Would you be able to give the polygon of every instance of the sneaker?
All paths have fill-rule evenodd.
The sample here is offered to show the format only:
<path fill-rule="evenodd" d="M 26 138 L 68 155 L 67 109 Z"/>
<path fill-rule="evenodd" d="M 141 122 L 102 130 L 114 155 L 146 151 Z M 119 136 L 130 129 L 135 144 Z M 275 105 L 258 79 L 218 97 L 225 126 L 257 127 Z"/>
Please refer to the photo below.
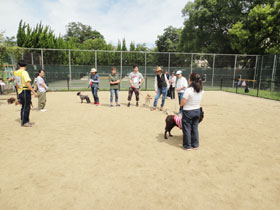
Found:
<path fill-rule="evenodd" d="M 163 107 L 160 107 L 160 111 L 163 111 Z"/>
<path fill-rule="evenodd" d="M 120 104 L 116 104 L 117 107 L 120 107 Z"/>
<path fill-rule="evenodd" d="M 193 150 L 198 150 L 198 147 L 194 147 Z"/>
<path fill-rule="evenodd" d="M 150 110 L 153 111 L 157 110 L 156 109 L 156 107 L 154 107 Z"/>
<path fill-rule="evenodd" d="M 138 101 L 137 103 L 136 101 L 136 107 L 140 106 L 139 105 Z"/>
<path fill-rule="evenodd" d="M 130 107 L 130 101 L 127 105 L 127 107 Z"/>
<path fill-rule="evenodd" d="M 96 106 L 99 106 L 100 104 L 100 102 L 96 102 Z"/>
<path fill-rule="evenodd" d="M 111 107 L 113 107 L 112 103 L 110 106 Z"/>
<path fill-rule="evenodd" d="M 42 112 L 46 112 L 48 110 L 44 109 L 39 110 Z"/>
<path fill-rule="evenodd" d="M 31 127 L 33 126 L 29 123 L 26 123 L 21 126 L 23 127 Z"/>

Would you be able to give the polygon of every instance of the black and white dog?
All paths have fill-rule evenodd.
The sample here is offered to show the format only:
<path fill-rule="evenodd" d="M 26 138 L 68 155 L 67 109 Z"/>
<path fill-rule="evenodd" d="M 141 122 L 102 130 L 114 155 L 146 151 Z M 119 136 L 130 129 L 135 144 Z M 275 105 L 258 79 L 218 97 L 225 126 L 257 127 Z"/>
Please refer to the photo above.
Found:
<path fill-rule="evenodd" d="M 80 91 L 79 93 L 78 91 L 77 96 L 80 96 L 81 102 L 82 104 L 84 100 L 86 100 L 88 104 L 89 102 L 90 104 L 90 100 L 88 96 L 86 95 L 82 95 Z"/>

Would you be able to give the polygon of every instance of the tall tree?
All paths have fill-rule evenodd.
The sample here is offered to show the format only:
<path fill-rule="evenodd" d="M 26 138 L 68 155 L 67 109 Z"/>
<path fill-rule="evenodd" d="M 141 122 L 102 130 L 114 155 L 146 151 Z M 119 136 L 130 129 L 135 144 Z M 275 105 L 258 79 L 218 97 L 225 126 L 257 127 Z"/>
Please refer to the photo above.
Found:
<path fill-rule="evenodd" d="M 103 35 L 99 32 L 95 30 L 93 30 L 91 26 L 83 24 L 80 22 L 71 22 L 67 24 L 66 28 L 66 32 L 65 39 L 68 40 L 71 38 L 76 42 L 80 44 L 89 39 L 104 39 Z"/>
<path fill-rule="evenodd" d="M 170 26 L 165 29 L 163 35 L 159 35 L 157 40 L 156 41 L 157 50 L 160 52 L 172 52 L 179 51 L 178 48 L 180 35 L 181 33 L 181 29 L 178 29 L 171 26 Z"/>
<path fill-rule="evenodd" d="M 246 19 L 249 12 L 253 8 L 258 4 L 273 2 L 273 0 L 226 0 L 194 0 L 193 2 L 189 2 L 182 11 L 183 15 L 186 19 L 185 20 L 184 25 L 181 36 L 180 43 L 180 47 L 182 51 L 193 52 L 227 53 L 236 53 L 240 52 L 235 48 L 235 49 L 232 48 L 229 34 L 229 30 L 231 29 L 234 24 L 241 20 Z"/>
<path fill-rule="evenodd" d="M 126 41 L 124 37 L 123 39 L 122 44 L 122 51 L 127 51 Z"/>
<path fill-rule="evenodd" d="M 258 5 L 251 9 L 247 18 L 243 20 L 239 21 L 234 25 L 230 31 L 230 33 L 232 40 L 232 47 L 242 53 L 263 54 L 279 54 L 280 52 L 280 0 L 275 0 L 274 4 L 266 4 Z"/>

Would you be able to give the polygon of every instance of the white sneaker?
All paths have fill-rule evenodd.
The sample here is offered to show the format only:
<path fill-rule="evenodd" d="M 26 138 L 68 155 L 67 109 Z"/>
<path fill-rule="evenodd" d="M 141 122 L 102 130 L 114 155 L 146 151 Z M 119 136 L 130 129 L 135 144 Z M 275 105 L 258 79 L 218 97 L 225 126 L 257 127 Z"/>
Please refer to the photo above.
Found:
<path fill-rule="evenodd" d="M 46 110 L 48 109 L 42 109 L 39 111 L 44 112 L 48 111 Z"/>

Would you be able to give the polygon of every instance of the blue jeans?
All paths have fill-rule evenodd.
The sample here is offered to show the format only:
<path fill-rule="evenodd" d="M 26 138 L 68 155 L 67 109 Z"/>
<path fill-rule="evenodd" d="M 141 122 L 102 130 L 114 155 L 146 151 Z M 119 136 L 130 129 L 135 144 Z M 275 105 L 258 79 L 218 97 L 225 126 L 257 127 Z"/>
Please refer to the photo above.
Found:
<path fill-rule="evenodd" d="M 156 107 L 157 105 L 158 99 L 159 99 L 161 94 L 162 94 L 162 98 L 161 107 L 165 106 L 164 105 L 167 94 L 167 87 L 162 87 L 164 88 L 159 88 L 156 95 L 153 106 Z"/>
<path fill-rule="evenodd" d="M 183 110 L 182 124 L 183 138 L 183 147 L 188 149 L 193 147 L 194 148 L 200 147 L 199 146 L 199 138 L 198 127 L 200 116 L 200 109 L 197 109 L 193 110 Z"/>
<path fill-rule="evenodd" d="M 99 102 L 99 98 L 97 93 L 98 91 L 98 87 L 96 86 L 92 86 L 91 88 L 94 100 L 94 102 L 98 103 Z"/>
<path fill-rule="evenodd" d="M 179 105 L 180 106 L 182 98 L 183 98 L 184 93 L 178 93 Z M 182 113 L 183 108 L 181 107 L 179 107 L 179 113 L 183 114 Z"/>
<path fill-rule="evenodd" d="M 115 93 L 115 102 L 118 103 L 118 89 L 110 89 L 110 103 L 114 102 L 113 101 L 113 97 Z"/>

